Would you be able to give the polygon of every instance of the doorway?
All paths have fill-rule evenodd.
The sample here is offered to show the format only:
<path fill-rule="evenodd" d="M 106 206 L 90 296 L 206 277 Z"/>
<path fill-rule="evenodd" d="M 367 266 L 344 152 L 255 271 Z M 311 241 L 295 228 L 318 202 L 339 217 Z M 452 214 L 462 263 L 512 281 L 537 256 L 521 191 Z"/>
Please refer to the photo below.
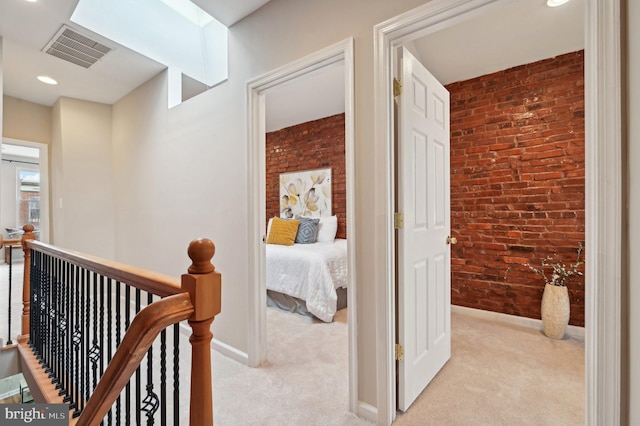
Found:
<path fill-rule="evenodd" d="M 619 161 L 621 149 L 621 136 L 619 131 L 621 98 L 619 82 L 621 58 L 619 49 L 604 49 L 606 45 L 620 47 L 619 1 L 610 8 L 605 8 L 595 0 L 589 0 L 587 4 L 585 49 L 588 53 L 585 69 L 587 170 L 586 175 L 586 238 L 588 247 L 596 247 L 603 253 L 603 243 L 611 256 L 598 256 L 595 250 L 587 255 L 586 337 L 587 422 L 594 425 L 600 419 L 620 419 L 620 371 L 618 362 L 606 365 L 604 359 L 621 361 L 620 321 L 621 255 L 620 237 L 621 231 L 620 198 L 621 190 Z M 393 50 L 406 42 L 456 24 L 506 2 L 497 0 L 440 1 L 436 0 L 376 26 L 375 31 L 375 65 L 377 73 L 375 84 L 377 144 L 384 146 L 384 155 L 388 182 L 393 182 L 393 105 L 391 83 L 394 72 Z M 379 322 L 378 349 L 378 417 L 384 424 L 390 424 L 395 416 L 394 333 L 394 301 L 393 284 L 395 251 L 390 243 L 386 255 L 386 284 L 378 289 L 378 312 L 385 312 Z M 387 211 L 386 218 L 386 241 L 393 241 L 393 214 L 394 196 L 393 185 L 385 187 Z M 607 286 L 615 286 L 616 292 L 603 292 L 601 276 L 607 276 Z M 606 175 L 616 177 L 608 186 L 601 183 Z M 604 156 L 607 144 L 613 151 Z M 613 223 L 608 224 L 603 220 L 608 216 Z M 612 343 L 611 336 L 616 336 Z"/>
<path fill-rule="evenodd" d="M 27 223 L 34 225 L 37 237 L 40 241 L 49 242 L 50 238 L 49 212 L 48 145 L 42 143 L 4 138 L 2 145 L 2 186 L 0 193 L 3 208 L 0 214 L 1 229 L 3 233 L 9 228 L 13 229 L 20 228 Z"/>
<path fill-rule="evenodd" d="M 250 211 L 254 212 L 249 224 L 250 251 L 249 256 L 252 267 L 249 272 L 249 327 L 248 364 L 254 368 L 267 361 L 266 322 L 266 289 L 265 278 L 266 274 L 264 238 L 266 226 L 265 213 L 266 209 L 265 188 L 266 99 L 268 90 L 338 62 L 344 63 L 345 150 L 347 207 L 346 222 L 353 224 L 355 216 L 354 165 L 354 145 L 353 102 L 354 84 L 353 39 L 347 39 L 273 71 L 247 83 L 247 100 L 249 131 L 249 160 L 248 169 L 250 173 L 249 205 Z M 347 226 L 347 260 L 348 276 L 347 297 L 348 301 L 349 391 L 350 410 L 355 412 L 357 401 L 357 380 L 355 320 L 356 316 L 355 265 L 355 226 Z"/>

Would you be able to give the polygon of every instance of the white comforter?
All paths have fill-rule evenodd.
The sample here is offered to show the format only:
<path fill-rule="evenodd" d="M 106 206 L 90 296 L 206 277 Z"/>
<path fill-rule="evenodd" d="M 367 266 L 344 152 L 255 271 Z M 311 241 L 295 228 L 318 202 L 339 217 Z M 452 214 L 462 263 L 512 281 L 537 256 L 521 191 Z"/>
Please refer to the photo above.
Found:
<path fill-rule="evenodd" d="M 332 321 L 336 311 L 337 299 L 336 288 L 347 287 L 347 243 L 345 239 L 337 239 L 332 243 L 296 244 L 289 246 L 266 244 L 266 283 L 267 289 L 272 290 L 305 300 L 308 311 L 323 321 L 328 322 Z"/>

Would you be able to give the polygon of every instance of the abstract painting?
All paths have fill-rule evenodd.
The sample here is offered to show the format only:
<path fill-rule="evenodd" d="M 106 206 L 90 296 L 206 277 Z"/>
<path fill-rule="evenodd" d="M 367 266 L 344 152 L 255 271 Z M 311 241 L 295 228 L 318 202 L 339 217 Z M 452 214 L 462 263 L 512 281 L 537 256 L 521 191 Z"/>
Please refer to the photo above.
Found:
<path fill-rule="evenodd" d="M 331 168 L 319 169 L 285 173 L 280 174 L 280 216 L 283 218 L 294 218 L 296 215 L 310 217 L 320 217 L 331 216 L 331 195 L 332 191 Z"/>

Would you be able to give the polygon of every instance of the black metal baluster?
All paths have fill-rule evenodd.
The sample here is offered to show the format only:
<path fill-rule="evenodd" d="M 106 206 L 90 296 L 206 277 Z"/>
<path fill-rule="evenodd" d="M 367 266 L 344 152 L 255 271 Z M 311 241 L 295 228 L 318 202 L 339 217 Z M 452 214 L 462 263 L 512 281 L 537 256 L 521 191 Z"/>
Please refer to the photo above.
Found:
<path fill-rule="evenodd" d="M 40 361 L 43 349 L 42 332 L 42 308 L 43 298 L 44 268 L 45 258 L 42 253 L 38 253 L 39 264 L 38 269 L 34 267 L 37 271 L 35 280 L 32 280 L 33 289 L 31 291 L 31 303 L 32 321 L 30 321 L 33 332 L 33 337 L 31 337 L 36 358 Z"/>
<path fill-rule="evenodd" d="M 88 355 L 89 359 L 92 364 L 92 384 L 91 393 L 97 385 L 97 375 L 98 363 L 100 356 L 100 348 L 98 344 L 98 293 L 98 278 L 96 273 L 94 271 L 92 280 L 93 286 L 93 324 L 92 345 Z M 102 330 L 102 318 L 100 318 L 100 327 Z"/>
<path fill-rule="evenodd" d="M 52 372 L 50 376 L 53 375 L 52 379 L 52 383 L 55 384 L 55 388 L 59 389 L 60 384 L 58 379 L 59 375 L 59 366 L 60 358 L 59 353 L 60 349 L 59 328 L 59 316 L 61 291 L 60 284 L 61 286 L 60 277 L 60 259 L 54 257 L 54 283 L 53 281 L 54 296 L 52 308 L 49 312 L 52 326 L 51 331 L 54 343 L 52 346 Z"/>
<path fill-rule="evenodd" d="M 126 285 L 125 302 L 125 330 L 128 330 L 130 323 L 130 314 L 131 306 L 130 308 L 131 296 L 131 287 L 128 285 Z M 131 409 L 130 405 L 131 397 L 131 382 L 129 381 L 126 386 L 125 394 L 125 424 L 128 425 L 130 424 L 130 417 Z"/>
<path fill-rule="evenodd" d="M 107 313 L 108 317 L 107 330 L 107 364 L 111 361 L 112 357 L 112 293 L 112 280 L 109 278 L 107 278 Z M 113 406 L 108 413 L 108 424 L 111 425 L 113 420 Z M 103 372 L 104 375 L 104 369 Z"/>
<path fill-rule="evenodd" d="M 54 326 L 51 313 L 56 299 L 55 270 L 55 259 L 50 258 L 49 273 L 49 278 L 47 282 L 47 286 L 48 296 L 44 314 L 46 317 L 46 330 L 45 330 L 48 342 L 46 353 L 46 367 L 45 371 L 48 373 L 50 378 L 53 371 L 52 367 L 54 359 L 54 348 L 56 344 L 55 335 L 52 331 L 53 331 Z"/>
<path fill-rule="evenodd" d="M 67 331 L 68 323 L 68 305 L 69 301 L 68 286 L 68 275 L 67 262 L 61 259 L 61 298 L 60 309 L 58 313 L 59 317 L 60 348 L 60 357 L 58 378 L 61 388 L 59 395 L 63 397 L 63 402 L 68 402 L 68 368 L 69 364 L 68 359 L 68 335 Z"/>
<path fill-rule="evenodd" d="M 39 335 L 41 340 L 40 349 L 40 362 L 44 367 L 44 361 L 46 354 L 46 350 L 48 343 L 48 339 L 46 331 L 47 322 L 46 310 L 49 302 L 48 299 L 49 297 L 47 284 L 49 279 L 49 256 L 45 254 L 43 265 L 43 275 L 41 279 L 41 287 L 40 308 Z"/>
<path fill-rule="evenodd" d="M 166 329 L 161 331 L 160 340 L 160 391 L 161 411 L 160 415 L 161 419 L 161 426 L 166 426 L 167 401 L 166 382 Z"/>
<path fill-rule="evenodd" d="M 104 288 L 105 290 L 104 276 L 100 275 L 99 280 L 100 285 L 99 302 L 99 310 L 100 325 L 99 329 L 100 331 L 100 336 L 99 340 L 101 348 L 100 353 L 99 363 L 99 367 L 100 377 L 104 372 L 104 349 L 105 345 L 104 334 L 105 327 L 104 326 Z"/>
<path fill-rule="evenodd" d="M 50 344 L 49 346 L 47 363 L 48 369 L 48 374 L 49 378 L 53 378 L 56 358 L 55 357 L 55 353 L 57 345 L 57 337 L 54 331 L 56 326 L 54 322 L 54 316 L 52 314 L 56 305 L 57 295 L 58 291 L 56 271 L 57 262 L 57 258 L 52 258 L 51 272 L 50 293 L 49 303 L 46 309 L 47 321 L 48 321 L 47 334 L 50 338 Z"/>
<path fill-rule="evenodd" d="M 31 257 L 30 274 L 31 278 L 29 300 L 30 298 L 30 307 L 31 311 L 30 313 L 32 320 L 29 321 L 29 340 L 28 342 L 35 355 L 36 351 L 35 349 L 36 345 L 35 343 L 37 338 L 36 333 L 36 321 L 33 319 L 37 318 L 37 313 L 35 308 L 35 304 L 37 300 L 36 292 L 38 291 L 38 275 L 36 271 L 39 263 L 38 256 L 39 253 L 33 252 Z"/>
<path fill-rule="evenodd" d="M 78 412 L 78 382 L 79 378 L 78 369 L 78 357 L 76 340 L 77 322 L 79 301 L 78 298 L 78 287 L 77 266 L 69 264 L 70 300 L 69 346 L 70 351 L 69 355 L 71 363 L 69 373 L 72 378 L 71 380 L 72 386 L 69 390 L 71 395 L 69 409 L 73 410 L 72 417 L 76 418 L 76 412 Z"/>
<path fill-rule="evenodd" d="M 43 264 L 42 253 L 36 252 L 32 254 L 33 263 L 31 269 L 30 301 L 31 318 L 30 323 L 30 343 L 36 357 L 38 357 L 41 349 L 40 346 L 40 298 L 42 286 L 42 270 Z"/>
<path fill-rule="evenodd" d="M 116 294 L 115 298 L 116 306 L 116 348 L 118 348 L 120 344 L 121 340 L 121 330 L 120 326 L 121 320 L 121 300 L 120 302 L 121 294 L 121 284 L 118 280 L 116 283 Z M 119 426 L 120 425 L 121 411 L 121 405 L 122 395 L 120 394 L 116 401 L 116 425 Z"/>
<path fill-rule="evenodd" d="M 56 385 L 56 390 L 60 390 L 62 388 L 61 377 L 62 369 L 61 371 L 62 346 L 62 342 L 60 330 L 61 326 L 61 316 L 63 295 L 64 295 L 62 284 L 62 262 L 60 259 L 56 259 L 56 283 L 55 281 L 56 293 L 55 306 L 52 319 L 54 327 L 51 332 L 55 335 L 56 343 L 54 353 L 54 376 L 53 380 Z"/>
<path fill-rule="evenodd" d="M 67 286 L 66 262 L 61 259 L 61 289 L 60 310 L 58 311 L 59 337 L 60 341 L 59 366 L 58 380 L 61 387 L 59 394 L 59 396 L 63 396 L 63 400 L 65 399 L 67 390 L 66 386 L 68 377 L 67 370 L 68 361 L 67 356 L 67 335 L 66 330 L 68 322 L 67 323 L 68 284 Z"/>
<path fill-rule="evenodd" d="M 143 401 L 142 409 L 145 413 L 147 417 L 147 425 L 154 425 L 155 421 L 154 416 L 158 408 L 158 396 L 153 391 L 154 387 L 153 380 L 153 345 L 151 345 L 148 350 L 147 355 L 147 382 L 146 389 L 147 393 Z M 153 303 L 153 293 L 147 293 L 147 306 Z"/>
<path fill-rule="evenodd" d="M 141 378 L 140 367 L 138 367 L 135 374 L 136 390 L 136 421 L 137 425 L 141 425 Z M 141 290 L 136 288 L 135 293 L 135 311 L 136 315 L 140 311 L 141 301 Z"/>
<path fill-rule="evenodd" d="M 38 262 L 38 253 L 34 252 L 31 257 L 30 274 L 31 279 L 29 299 L 30 299 L 31 318 L 36 318 L 35 303 L 36 298 L 35 293 L 38 287 L 37 280 L 37 275 L 36 271 Z M 35 355 L 35 344 L 36 336 L 35 329 L 36 331 L 35 325 L 36 321 L 30 319 L 29 324 L 29 340 L 28 342 Z"/>
<path fill-rule="evenodd" d="M 74 356 L 75 390 L 74 395 L 75 405 L 74 407 L 73 418 L 77 418 L 80 414 L 82 409 L 82 390 L 81 385 L 83 378 L 81 371 L 81 365 L 80 350 L 82 338 L 81 327 L 82 320 L 81 311 L 84 305 L 84 301 L 81 297 L 81 277 L 82 271 L 79 267 L 74 265 L 74 281 L 75 299 L 76 303 L 74 311 L 74 331 L 73 336 Z"/>
<path fill-rule="evenodd" d="M 178 410 L 180 397 L 179 390 L 180 387 L 179 382 L 179 323 L 175 323 L 173 327 L 173 378 L 174 382 L 173 401 L 174 426 L 178 426 L 180 424 L 179 409 Z"/>
<path fill-rule="evenodd" d="M 8 250 L 8 259 L 9 263 L 8 272 L 8 333 L 7 346 L 13 343 L 11 339 L 11 327 L 12 305 L 12 249 L 10 245 L 5 247 L 5 250 Z"/>
<path fill-rule="evenodd" d="M 45 285 L 44 301 L 42 313 L 44 319 L 43 324 L 44 328 L 43 331 L 43 335 L 45 346 L 43 352 L 44 361 L 47 366 L 46 369 L 50 371 L 49 366 L 51 362 L 52 339 L 51 332 L 52 325 L 51 324 L 51 319 L 49 314 L 51 307 L 54 293 L 53 286 L 53 278 L 52 274 L 53 264 L 53 260 L 51 256 L 47 256 L 46 272 L 44 285 Z"/>
<path fill-rule="evenodd" d="M 90 375 L 88 361 L 87 357 L 90 338 L 89 332 L 90 328 L 90 296 L 89 292 L 90 284 L 89 282 L 90 278 L 89 272 L 83 268 L 82 271 L 82 289 L 83 293 L 82 316 L 83 325 L 82 332 L 81 350 L 80 352 L 82 359 L 82 376 L 84 379 L 82 383 L 82 391 L 83 395 L 82 410 L 84 409 L 85 404 L 89 397 L 89 379 Z"/>

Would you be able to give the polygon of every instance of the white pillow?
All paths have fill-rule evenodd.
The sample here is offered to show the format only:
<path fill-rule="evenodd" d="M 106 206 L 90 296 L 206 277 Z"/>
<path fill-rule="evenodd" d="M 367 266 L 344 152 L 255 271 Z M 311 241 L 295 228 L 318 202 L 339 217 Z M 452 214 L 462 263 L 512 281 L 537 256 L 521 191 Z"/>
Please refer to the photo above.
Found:
<path fill-rule="evenodd" d="M 268 238 L 271 228 L 273 219 L 274 218 L 270 218 L 268 222 L 266 237 Z"/>
<path fill-rule="evenodd" d="M 338 223 L 337 222 L 337 216 L 333 216 L 329 217 L 321 217 L 319 223 L 317 238 L 317 242 L 333 242 L 336 236 Z"/>

